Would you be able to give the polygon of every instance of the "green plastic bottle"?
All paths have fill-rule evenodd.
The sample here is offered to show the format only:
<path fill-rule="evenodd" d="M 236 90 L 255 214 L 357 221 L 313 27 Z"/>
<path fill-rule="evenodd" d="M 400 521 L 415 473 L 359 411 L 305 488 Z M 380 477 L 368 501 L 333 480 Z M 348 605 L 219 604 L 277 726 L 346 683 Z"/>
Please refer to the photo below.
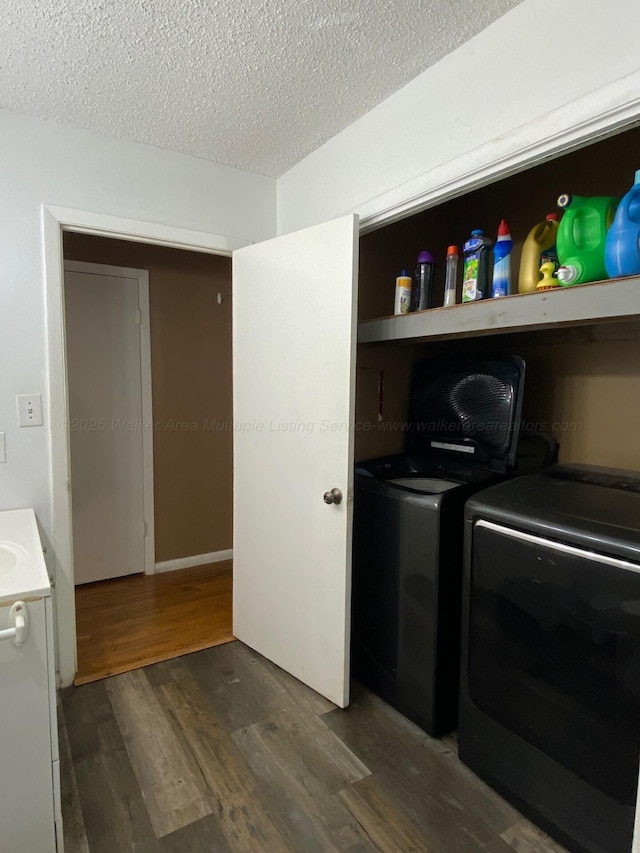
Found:
<path fill-rule="evenodd" d="M 585 197 L 575 196 L 565 193 L 558 198 L 558 206 L 566 210 L 557 231 L 557 249 L 560 266 L 557 275 L 561 285 L 574 285 L 608 278 L 605 263 L 605 241 L 607 231 L 613 220 L 619 199 L 614 197 Z"/>

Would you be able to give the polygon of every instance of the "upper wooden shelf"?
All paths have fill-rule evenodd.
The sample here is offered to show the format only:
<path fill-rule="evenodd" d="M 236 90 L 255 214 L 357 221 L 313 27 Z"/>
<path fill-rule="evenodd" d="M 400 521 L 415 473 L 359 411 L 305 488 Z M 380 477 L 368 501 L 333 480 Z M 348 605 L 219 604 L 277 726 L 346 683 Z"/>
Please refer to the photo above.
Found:
<path fill-rule="evenodd" d="M 394 341 L 429 340 L 434 341 L 569 326 L 591 325 L 600 321 L 628 320 L 640 317 L 640 275 L 626 278 L 575 286 L 562 287 L 538 293 L 516 295 L 447 307 L 436 308 L 404 315 L 386 317 L 363 322 L 358 325 L 358 342 L 363 343 Z"/>

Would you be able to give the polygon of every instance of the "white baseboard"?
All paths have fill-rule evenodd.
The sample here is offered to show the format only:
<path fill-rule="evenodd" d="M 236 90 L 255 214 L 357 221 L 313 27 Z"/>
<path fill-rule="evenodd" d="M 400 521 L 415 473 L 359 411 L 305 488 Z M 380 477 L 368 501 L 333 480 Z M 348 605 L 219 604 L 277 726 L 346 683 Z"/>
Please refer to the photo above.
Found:
<path fill-rule="evenodd" d="M 233 549 L 229 549 L 219 551 L 155 563 L 155 573 L 159 573 L 199 566 L 232 559 L 233 553 Z"/>

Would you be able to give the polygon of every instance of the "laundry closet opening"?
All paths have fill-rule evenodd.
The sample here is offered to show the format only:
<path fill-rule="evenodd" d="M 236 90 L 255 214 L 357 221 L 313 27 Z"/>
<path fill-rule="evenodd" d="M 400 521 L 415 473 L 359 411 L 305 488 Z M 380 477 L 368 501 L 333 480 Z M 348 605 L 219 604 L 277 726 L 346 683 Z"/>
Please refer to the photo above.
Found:
<path fill-rule="evenodd" d="M 610 137 L 530 167 L 408 217 L 364 234 L 360 240 L 359 298 L 355 455 L 357 461 L 404 451 L 412 368 L 427 357 L 446 363 L 450 358 L 500 352 L 518 354 L 527 361 L 522 420 L 525 431 L 544 430 L 560 443 L 560 461 L 638 469 L 637 430 L 640 365 L 640 314 L 634 311 L 612 319 L 593 313 L 589 320 L 561 321 L 555 315 L 556 293 L 548 294 L 548 320 L 538 328 L 528 327 L 527 312 L 538 295 L 521 295 L 507 301 L 487 300 L 483 304 L 495 307 L 495 314 L 484 329 L 467 328 L 467 311 L 473 315 L 476 305 L 460 305 L 463 264 L 458 265 L 456 307 L 442 311 L 446 246 L 456 244 L 460 249 L 475 227 L 493 236 L 501 219 L 506 217 L 512 233 L 512 286 L 515 294 L 522 247 L 529 230 L 549 213 L 558 212 L 557 198 L 564 191 L 583 196 L 623 196 L 633 182 L 640 139 L 640 127 L 632 126 Z M 399 318 L 398 333 L 388 334 L 383 328 L 393 311 L 395 278 L 404 266 L 412 272 L 416 256 L 426 249 L 436 257 L 433 309 L 420 314 L 432 324 L 408 337 L 400 326 L 412 316 Z M 522 307 L 522 325 L 504 318 L 504 305 Z M 589 286 L 560 288 L 578 300 L 589 295 Z M 455 334 L 447 331 L 445 317 L 460 317 Z M 610 303 L 620 298 L 610 281 Z"/>
<path fill-rule="evenodd" d="M 78 663 L 77 684 L 231 640 L 233 431 L 232 426 L 231 257 L 69 232 L 64 233 L 66 343 Z M 148 280 L 148 308 L 139 301 L 136 278 Z"/>

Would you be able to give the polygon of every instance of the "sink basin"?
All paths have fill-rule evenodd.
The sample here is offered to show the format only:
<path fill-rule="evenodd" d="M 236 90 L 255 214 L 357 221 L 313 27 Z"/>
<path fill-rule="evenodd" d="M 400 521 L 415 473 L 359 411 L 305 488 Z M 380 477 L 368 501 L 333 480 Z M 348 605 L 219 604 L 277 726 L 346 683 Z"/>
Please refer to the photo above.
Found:
<path fill-rule="evenodd" d="M 33 508 L 0 511 L 0 607 L 5 603 L 29 597 L 34 599 L 51 596 L 51 587 L 43 554 L 36 517 Z"/>
<path fill-rule="evenodd" d="M 19 545 L 15 543 L 4 541 L 0 541 L 0 576 L 11 571 L 17 567 L 27 556 L 26 550 Z"/>

